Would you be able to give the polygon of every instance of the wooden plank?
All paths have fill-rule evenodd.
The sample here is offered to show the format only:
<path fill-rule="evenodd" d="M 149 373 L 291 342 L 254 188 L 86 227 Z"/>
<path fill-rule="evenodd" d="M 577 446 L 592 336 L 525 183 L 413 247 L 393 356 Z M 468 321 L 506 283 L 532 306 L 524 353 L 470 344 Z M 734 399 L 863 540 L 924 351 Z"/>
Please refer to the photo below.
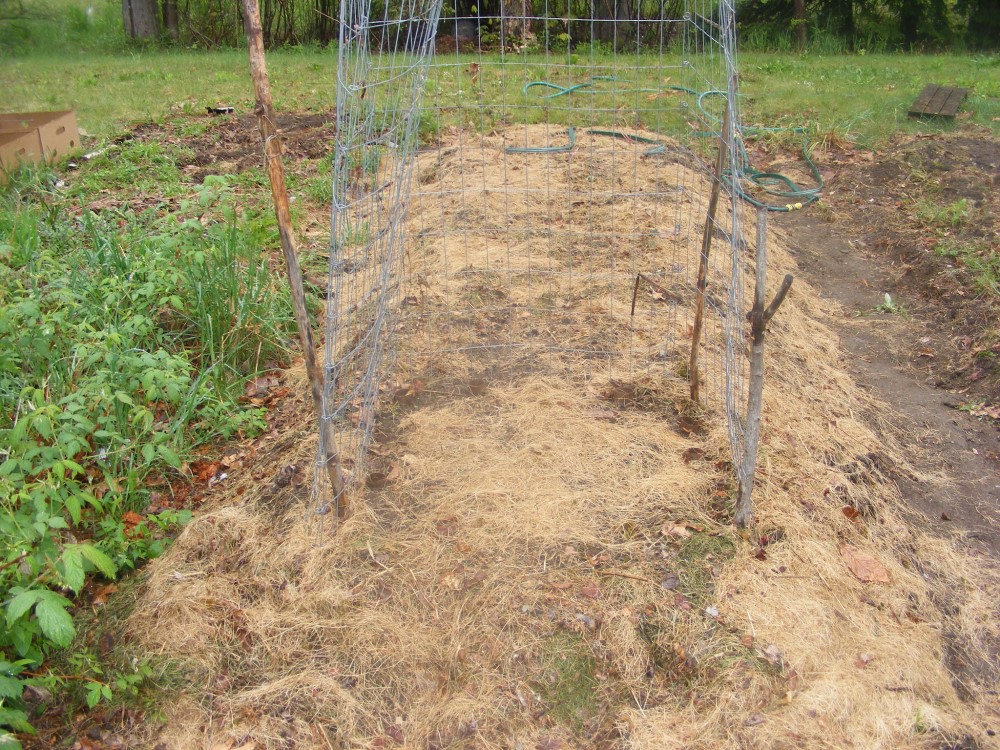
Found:
<path fill-rule="evenodd" d="M 947 101 L 941 108 L 939 114 L 946 117 L 956 117 L 960 105 L 968 93 L 966 89 L 956 88 L 951 88 L 951 92 Z"/>
<path fill-rule="evenodd" d="M 911 107 L 908 114 L 911 116 L 918 116 L 924 114 L 927 105 L 939 87 L 933 84 L 927 84 Z"/>
<path fill-rule="evenodd" d="M 939 114 L 942 106 L 946 103 L 951 90 L 946 87 L 938 87 L 930 101 L 925 108 L 925 113 L 934 117 Z"/>
<path fill-rule="evenodd" d="M 952 118 L 957 114 L 958 108 L 968 93 L 967 89 L 927 84 L 924 88 L 911 107 L 908 114 L 915 117 L 926 116 L 940 116 Z"/>

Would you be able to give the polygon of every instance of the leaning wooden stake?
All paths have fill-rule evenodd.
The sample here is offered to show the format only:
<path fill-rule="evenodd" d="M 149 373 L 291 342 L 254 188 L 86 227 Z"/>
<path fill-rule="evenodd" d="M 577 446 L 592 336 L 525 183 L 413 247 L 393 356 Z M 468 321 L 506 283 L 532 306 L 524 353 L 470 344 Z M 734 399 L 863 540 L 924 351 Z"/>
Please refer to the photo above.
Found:
<path fill-rule="evenodd" d="M 718 154 L 714 170 L 712 186 L 703 236 L 697 280 L 696 308 L 692 332 L 692 341 L 689 365 L 690 395 L 692 401 L 698 402 L 700 397 L 700 378 L 698 366 L 698 357 L 701 334 L 703 325 L 708 266 L 715 220 L 728 147 L 728 133 L 730 118 L 730 106 L 727 100 L 720 134 Z"/>
<path fill-rule="evenodd" d="M 256 96 L 256 113 L 264 146 L 264 152 L 279 233 L 300 340 L 313 399 L 319 418 L 322 444 L 326 446 L 325 462 L 340 519 L 345 518 L 349 511 L 344 491 L 344 480 L 333 437 L 332 425 L 323 416 L 323 374 L 317 363 L 311 326 L 306 306 L 304 287 L 291 225 L 290 211 L 281 155 L 281 149 L 266 66 L 258 0 L 243 0 L 243 11 L 251 74 Z"/>
<path fill-rule="evenodd" d="M 756 469 L 762 411 L 762 397 L 764 377 L 764 342 L 767 325 L 784 300 L 793 282 L 793 276 L 786 275 L 776 295 L 765 309 L 767 208 L 760 208 L 757 213 L 756 238 L 756 271 L 754 305 L 747 316 L 751 324 L 751 341 L 749 391 L 742 465 L 740 469 L 736 511 L 733 522 L 740 527 L 744 527 L 749 523 L 752 508 L 751 497 Z"/>

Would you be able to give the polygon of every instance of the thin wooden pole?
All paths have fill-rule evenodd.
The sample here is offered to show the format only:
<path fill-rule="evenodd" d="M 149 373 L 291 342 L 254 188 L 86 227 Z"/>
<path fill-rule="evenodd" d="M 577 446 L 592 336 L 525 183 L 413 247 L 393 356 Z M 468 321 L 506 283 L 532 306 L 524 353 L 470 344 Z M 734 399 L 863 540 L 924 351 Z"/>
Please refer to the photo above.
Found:
<path fill-rule="evenodd" d="M 690 381 L 690 396 L 692 401 L 696 402 L 700 400 L 700 376 L 698 366 L 698 358 L 701 335 L 704 319 L 705 294 L 707 285 L 707 273 L 714 226 L 729 141 L 728 135 L 731 104 L 727 98 L 719 141 L 719 149 L 713 176 L 713 180 L 703 236 L 697 280 L 697 291 L 695 315 L 692 332 L 692 341 L 688 372 Z"/>
<path fill-rule="evenodd" d="M 767 208 L 759 208 L 757 212 L 756 235 L 756 274 L 753 307 L 747 316 L 751 324 L 751 339 L 749 390 L 746 423 L 744 434 L 744 448 L 739 479 L 736 511 L 733 522 L 739 527 L 744 527 L 749 523 L 752 510 L 752 492 L 756 467 L 762 415 L 762 398 L 764 378 L 764 342 L 767 325 L 784 300 L 793 282 L 792 275 L 786 275 L 772 303 L 765 308 Z"/>
<path fill-rule="evenodd" d="M 315 348 L 292 226 L 281 152 L 281 143 L 277 128 L 265 58 L 258 0 L 242 0 L 251 74 L 256 96 L 255 111 L 264 145 L 264 152 L 279 233 L 299 336 L 315 408 L 319 417 L 321 436 L 326 452 L 325 462 L 340 519 L 348 515 L 348 507 L 344 493 L 344 480 L 334 443 L 331 424 L 323 416 L 323 374 L 317 362 Z"/>

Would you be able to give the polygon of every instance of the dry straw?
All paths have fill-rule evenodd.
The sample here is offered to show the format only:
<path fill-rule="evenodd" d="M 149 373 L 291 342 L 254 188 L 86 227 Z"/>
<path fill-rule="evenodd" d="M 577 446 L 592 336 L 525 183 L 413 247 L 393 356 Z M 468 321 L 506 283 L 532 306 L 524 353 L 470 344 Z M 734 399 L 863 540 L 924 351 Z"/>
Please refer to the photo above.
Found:
<path fill-rule="evenodd" d="M 165 723 L 156 741 L 172 748 L 482 747 L 487 748 L 936 748 L 969 734 L 989 748 L 986 726 L 996 726 L 996 588 L 987 565 L 952 540 L 931 536 L 904 508 L 892 475 L 909 471 L 901 437 L 876 416 L 886 410 L 857 387 L 845 371 L 837 339 L 823 322 L 836 311 L 800 280 L 771 326 L 754 533 L 740 536 L 729 524 L 733 485 L 725 423 L 718 408 L 698 409 L 686 401 L 687 383 L 678 367 L 688 300 L 673 315 L 630 320 L 627 304 L 638 252 L 654 257 L 658 248 L 626 248 L 629 261 L 587 311 L 587 333 L 614 349 L 618 340 L 640 335 L 661 343 L 673 332 L 678 348 L 620 369 L 614 380 L 570 349 L 495 361 L 464 351 L 441 357 L 438 335 L 460 344 L 475 328 L 426 326 L 454 295 L 467 293 L 460 274 L 417 274 L 452 262 L 441 247 L 412 236 L 410 262 L 423 317 L 407 317 L 398 380 L 385 396 L 364 499 L 334 537 L 318 538 L 304 513 L 306 486 L 275 480 L 286 465 L 308 465 L 316 442 L 303 424 L 260 442 L 251 468 L 190 524 L 167 554 L 153 564 L 131 625 L 133 638 L 176 663 L 185 685 L 164 704 Z M 852 575 L 841 552 L 845 545 L 876 559 L 890 582 L 866 584 Z M 771 289 L 795 264 L 778 235 L 770 245 Z M 464 174 L 447 157 L 435 164 L 418 163 L 416 171 L 446 187 L 449 176 Z M 302 402 L 279 407 L 275 420 L 288 425 L 308 413 Z M 563 340 L 585 333 L 571 320 L 550 332 Z M 413 207 L 411 233 L 419 232 L 429 206 Z M 528 293 L 513 279 L 506 293 L 528 304 Z M 502 191 L 483 196 L 485 213 Z"/>

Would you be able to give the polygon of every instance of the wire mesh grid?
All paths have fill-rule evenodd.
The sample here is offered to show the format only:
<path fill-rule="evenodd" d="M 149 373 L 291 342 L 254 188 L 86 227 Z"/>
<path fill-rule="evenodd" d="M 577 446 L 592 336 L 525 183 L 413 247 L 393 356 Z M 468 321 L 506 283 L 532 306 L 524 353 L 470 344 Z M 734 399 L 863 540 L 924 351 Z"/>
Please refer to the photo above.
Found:
<path fill-rule="evenodd" d="M 351 483 L 363 476 L 365 454 L 381 398 L 428 384 L 458 394 L 493 379 L 542 374 L 580 383 L 686 377 L 707 221 L 712 244 L 706 269 L 705 314 L 698 369 L 707 406 L 725 410 L 734 459 L 741 454 L 745 375 L 746 244 L 742 240 L 736 168 L 715 176 L 713 166 L 721 148 L 727 165 L 738 164 L 734 10 L 729 0 L 548 2 L 543 0 L 503 0 L 493 13 L 453 0 L 442 8 L 441 0 L 342 0 L 337 88 L 337 124 L 325 361 L 324 418 L 333 429 L 320 431 L 336 444 L 320 446 L 315 497 L 320 512 L 335 504 L 322 464 L 338 459 Z M 714 218 L 708 218 L 713 186 L 722 194 Z"/>

